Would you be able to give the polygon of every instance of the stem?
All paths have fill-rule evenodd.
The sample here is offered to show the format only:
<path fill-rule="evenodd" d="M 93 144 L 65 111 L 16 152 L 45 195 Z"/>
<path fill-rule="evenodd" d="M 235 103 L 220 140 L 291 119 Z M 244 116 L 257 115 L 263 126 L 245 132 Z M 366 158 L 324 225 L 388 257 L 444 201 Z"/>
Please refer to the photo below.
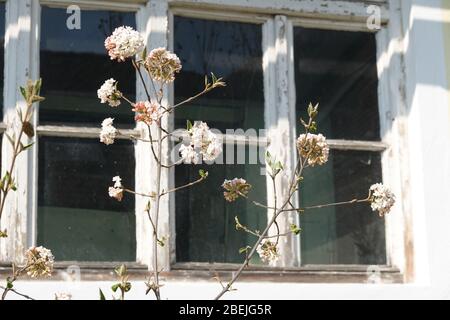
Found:
<path fill-rule="evenodd" d="M 367 202 L 370 200 L 368 199 L 353 199 L 353 200 L 342 202 L 338 202 L 320 205 L 311 206 L 305 207 L 301 209 L 297 209 L 297 211 L 304 210 L 314 209 L 318 209 L 327 207 L 344 205 L 358 203 L 362 203 Z"/>
<path fill-rule="evenodd" d="M 123 191 L 129 193 L 136 195 L 137 195 L 150 198 L 155 198 L 155 196 L 147 194 L 136 192 L 132 190 L 128 189 L 125 189 L 124 187 Z"/>
<path fill-rule="evenodd" d="M 153 270 L 155 285 L 154 292 L 157 300 L 161 300 L 160 293 L 159 282 L 158 259 L 158 225 L 160 205 L 161 195 L 161 182 L 162 166 L 161 162 L 162 156 L 162 130 L 160 126 L 158 126 L 157 131 L 157 138 L 158 154 L 156 158 L 157 159 L 156 186 L 156 195 L 154 221 L 153 244 L 153 252 L 154 250 L 153 259 Z M 158 104 L 161 104 L 162 96 L 159 99 Z M 154 152 L 153 143 L 152 144 L 152 152 Z M 151 134 L 151 130 L 149 126 L 150 135 Z M 149 139 L 152 140 L 152 138 Z"/>
<path fill-rule="evenodd" d="M 215 298 L 216 301 L 221 298 L 225 293 L 229 291 L 231 287 L 241 275 L 244 270 L 248 265 L 251 259 L 256 252 L 259 245 L 266 237 L 268 232 L 271 227 L 276 221 L 277 217 L 282 213 L 284 209 L 289 203 L 291 198 L 296 191 L 295 184 L 295 177 L 298 170 L 298 176 L 301 176 L 304 167 L 304 163 L 299 159 L 291 181 L 289 189 L 290 191 L 288 197 L 280 209 L 275 209 L 272 218 L 264 230 L 260 235 L 258 239 L 236 273 L 234 273 L 232 278 L 230 281 Z"/>
<path fill-rule="evenodd" d="M 15 166 L 16 160 L 21 151 L 19 149 L 21 145 L 21 139 L 22 137 L 24 132 L 24 128 L 23 124 L 24 120 L 20 118 L 21 124 L 21 128 L 19 133 L 18 138 L 13 149 L 13 155 L 12 160 L 9 171 L 10 179 L 11 180 L 13 179 L 12 174 L 13 176 L 13 171 Z M 1 227 L 1 219 L 4 208 L 4 207 L 9 190 L 10 192 L 9 184 L 8 186 L 4 186 L 6 190 L 1 190 L 3 191 L 3 195 L 1 199 L 0 206 L 0 229 Z M 30 110 L 31 110 L 32 104 L 27 104 L 27 107 L 25 115 L 25 120 L 27 120 L 28 119 Z"/>
<path fill-rule="evenodd" d="M 207 178 L 204 177 L 200 177 L 200 178 L 196 180 L 185 185 L 174 188 L 167 191 L 165 191 L 159 196 L 162 196 L 168 194 L 172 192 L 175 192 L 182 189 L 192 186 L 201 182 Z"/>
<path fill-rule="evenodd" d="M 132 59 L 132 63 L 134 67 L 137 71 L 138 73 L 143 86 L 147 97 L 149 102 L 151 102 L 152 101 L 145 82 L 139 66 L 137 64 L 135 60 L 136 59 Z"/>
<path fill-rule="evenodd" d="M 23 294 L 14 289 L 13 288 L 9 289 L 5 287 L 0 285 L 0 289 L 4 289 L 5 290 L 2 296 L 2 300 L 5 300 L 6 295 L 5 292 L 10 291 L 29 300 L 35 300 L 35 299 L 25 294 Z"/>

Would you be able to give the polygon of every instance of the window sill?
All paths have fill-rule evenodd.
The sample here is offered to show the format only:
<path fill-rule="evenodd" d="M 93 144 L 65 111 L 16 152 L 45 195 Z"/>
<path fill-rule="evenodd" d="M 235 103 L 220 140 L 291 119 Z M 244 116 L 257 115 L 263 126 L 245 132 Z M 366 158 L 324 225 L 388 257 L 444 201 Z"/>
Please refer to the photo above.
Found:
<path fill-rule="evenodd" d="M 251 266 L 244 272 L 239 280 L 249 282 L 272 282 L 295 283 L 326 283 L 330 284 L 337 283 L 374 283 L 391 284 L 404 283 L 403 274 L 396 268 L 385 266 L 343 265 L 309 265 L 295 268 L 281 268 L 265 266 Z M 171 271 L 161 273 L 162 281 L 218 281 L 213 278 L 218 276 L 223 281 L 230 278 L 240 265 L 233 264 L 204 263 L 178 263 L 173 265 Z M 80 267 L 81 281 L 115 281 L 117 278 L 113 269 L 122 262 L 114 263 L 110 262 L 104 263 L 75 263 L 66 262 L 56 264 L 53 277 L 46 279 L 53 281 L 67 280 L 68 276 L 73 277 L 76 269 L 70 268 L 71 266 Z M 144 281 L 149 277 L 149 272 L 146 266 L 136 263 L 126 263 L 131 281 Z M 0 270 L 0 277 L 4 278 L 11 274 L 11 268 L 2 266 Z"/>

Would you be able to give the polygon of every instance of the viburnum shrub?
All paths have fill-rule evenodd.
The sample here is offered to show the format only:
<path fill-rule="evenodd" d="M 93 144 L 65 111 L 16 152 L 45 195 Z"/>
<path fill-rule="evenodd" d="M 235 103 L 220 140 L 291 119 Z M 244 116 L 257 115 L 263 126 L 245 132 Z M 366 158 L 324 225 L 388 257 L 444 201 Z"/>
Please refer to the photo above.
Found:
<path fill-rule="evenodd" d="M 149 144 L 149 157 L 154 158 L 156 169 L 154 173 L 156 182 L 151 193 L 146 194 L 140 190 L 132 190 L 118 175 L 112 178 L 113 185 L 108 188 L 109 196 L 121 202 L 126 193 L 141 197 L 149 198 L 146 212 L 152 228 L 153 253 L 152 270 L 151 276 L 147 282 L 147 293 L 153 292 L 157 300 L 161 299 L 160 269 L 157 258 L 158 247 L 165 245 L 167 235 L 161 235 L 159 226 L 160 206 L 161 199 L 181 189 L 187 188 L 204 181 L 209 173 L 200 169 L 198 179 L 184 185 L 178 186 L 170 190 L 162 190 L 162 183 L 161 178 L 163 170 L 169 170 L 180 163 L 196 164 L 202 161 L 214 161 L 222 152 L 222 145 L 217 136 L 210 129 L 206 123 L 201 121 L 187 122 L 187 127 L 184 133 L 183 143 L 179 150 L 180 159 L 171 163 L 166 160 L 163 154 L 163 141 L 175 135 L 169 129 L 164 127 L 164 117 L 168 117 L 178 108 L 214 89 L 225 86 L 224 82 L 213 74 L 209 77 L 205 76 L 204 89 L 191 97 L 175 105 L 170 105 L 162 99 L 182 67 L 180 60 L 177 56 L 164 48 L 156 48 L 148 52 L 141 35 L 130 27 L 118 27 L 105 41 L 105 47 L 111 59 L 121 63 L 130 61 L 141 82 L 146 94 L 146 101 L 131 101 L 120 90 L 120 84 L 114 79 L 109 79 L 98 89 L 97 94 L 101 102 L 113 108 L 121 107 L 123 101 L 129 104 L 130 114 L 138 125 L 146 129 L 146 135 L 142 137 L 130 137 Z M 107 118 L 101 123 L 100 141 L 107 145 L 113 144 L 117 136 L 121 134 L 115 127 L 113 118 Z M 126 280 L 126 267 L 119 267 L 116 271 L 122 280 L 112 288 L 115 293 L 119 288 L 121 292 L 120 299 L 131 289 L 131 284 Z M 101 291 L 101 299 L 106 298 Z M 150 80 L 145 81 L 144 74 Z"/>
<path fill-rule="evenodd" d="M 182 186 L 178 186 L 170 190 L 162 190 L 161 185 L 162 170 L 168 170 L 180 163 L 198 164 L 202 161 L 214 161 L 222 152 L 222 145 L 218 138 L 211 130 L 206 123 L 197 118 L 194 123 L 188 122 L 184 135 L 185 139 L 179 150 L 181 160 L 171 163 L 166 163 L 162 156 L 163 140 L 173 135 L 168 128 L 163 128 L 163 118 L 169 116 L 177 108 L 217 88 L 225 86 L 223 80 L 211 74 L 211 78 L 205 77 L 205 86 L 202 91 L 175 105 L 170 105 L 163 101 L 164 94 L 182 68 L 180 60 L 176 55 L 163 48 L 156 48 L 147 53 L 142 36 L 130 27 L 119 27 L 105 40 L 105 47 L 111 59 L 120 62 L 130 60 L 138 74 L 146 93 L 147 100 L 134 102 L 124 96 L 117 81 L 113 79 L 107 79 L 98 91 L 98 96 L 102 103 L 106 103 L 113 108 L 120 107 L 122 100 L 130 104 L 130 111 L 134 113 L 134 120 L 146 128 L 147 136 L 136 138 L 150 145 L 149 152 L 156 164 L 156 184 L 150 194 L 128 189 L 119 176 L 113 178 L 114 185 L 109 188 L 109 195 L 120 202 L 126 193 L 149 198 L 146 211 L 153 230 L 153 265 L 152 275 L 147 284 L 147 293 L 152 291 L 157 299 L 161 298 L 160 289 L 162 285 L 159 278 L 160 270 L 157 259 L 158 246 L 163 246 L 166 239 L 159 234 L 160 202 L 161 198 L 181 189 L 190 187 L 205 180 L 209 173 L 200 170 L 198 179 Z M 306 211 L 324 207 L 366 202 L 382 217 L 389 212 L 395 201 L 395 197 L 389 189 L 381 184 L 371 186 L 367 197 L 344 202 L 325 204 L 307 207 L 293 207 L 292 197 L 301 187 L 304 168 L 324 165 L 328 161 L 329 149 L 325 136 L 317 132 L 316 118 L 318 114 L 318 105 L 314 106 L 310 104 L 308 108 L 308 121 L 301 120 L 304 130 L 297 140 L 298 161 L 290 179 L 287 195 L 285 199 L 277 199 L 276 181 L 285 166 L 267 151 L 266 153 L 267 175 L 271 178 L 274 192 L 273 207 L 251 200 L 253 204 L 272 212 L 272 217 L 263 231 L 253 230 L 251 226 L 246 226 L 240 223 L 238 217 L 235 218 L 237 229 L 255 236 L 256 240 L 252 245 L 239 249 L 240 254 L 245 254 L 244 261 L 228 283 L 224 285 L 218 278 L 222 288 L 216 299 L 220 298 L 229 291 L 245 269 L 249 266 L 252 257 L 256 252 L 264 263 L 274 263 L 281 256 L 278 246 L 280 238 L 301 234 L 300 226 L 291 223 L 289 230 L 280 230 L 277 220 L 283 213 L 294 212 L 302 214 Z M 243 178 L 234 178 L 223 182 L 224 198 L 230 203 L 242 198 L 250 199 L 252 185 Z M 112 118 L 108 118 L 103 121 L 99 140 L 109 146 L 120 133 L 114 126 Z M 131 289 L 131 284 L 127 281 L 126 268 L 122 267 L 115 271 L 122 280 L 112 288 L 115 293 L 120 288 L 122 300 L 125 293 Z M 276 234 L 268 234 L 272 226 L 276 226 Z M 148 74 L 149 84 L 144 81 L 144 73 Z"/>
<path fill-rule="evenodd" d="M 231 180 L 226 180 L 223 184 L 225 199 L 230 202 L 236 201 L 240 197 L 248 199 L 255 205 L 266 209 L 273 214 L 267 225 L 263 231 L 254 230 L 249 226 L 242 225 L 236 216 L 236 229 L 254 235 L 256 240 L 252 246 L 246 246 L 238 251 L 246 256 L 238 271 L 233 273 L 232 279 L 226 284 L 221 283 L 222 289 L 215 299 L 219 299 L 227 292 L 232 290 L 232 286 L 238 279 L 244 270 L 249 266 L 251 258 L 257 253 L 264 263 L 274 263 L 279 259 L 280 255 L 278 247 L 279 239 L 288 236 L 299 235 L 301 231 L 300 227 L 295 224 L 291 224 L 288 230 L 280 230 L 277 220 L 280 216 L 288 212 L 296 212 L 303 215 L 306 211 L 325 207 L 347 205 L 358 203 L 369 203 L 373 211 L 378 211 L 379 217 L 384 217 L 391 209 L 395 202 L 395 196 L 387 187 L 380 183 L 376 183 L 369 188 L 368 196 L 362 199 L 354 199 L 343 202 L 325 204 L 306 207 L 294 207 L 292 198 L 302 186 L 304 168 L 324 165 L 328 161 L 329 149 L 325 136 L 317 132 L 316 118 L 318 114 L 318 105 L 309 104 L 308 109 L 308 122 L 300 119 L 305 131 L 298 137 L 296 145 L 298 154 L 298 160 L 292 175 L 289 179 L 288 194 L 284 199 L 277 199 L 277 185 L 276 180 L 283 169 L 283 164 L 270 154 L 270 152 L 266 152 L 267 173 L 271 179 L 273 187 L 273 206 L 269 206 L 250 199 L 251 189 L 251 184 L 241 178 L 235 178 Z M 275 234 L 269 235 L 269 230 L 274 226 Z"/>
<path fill-rule="evenodd" d="M 35 104 L 44 100 L 40 95 L 40 91 L 42 84 L 42 80 L 29 81 L 25 87 L 20 87 L 20 91 L 25 102 L 24 108 L 19 104 L 16 109 L 16 116 L 7 128 L 5 135 L 12 148 L 11 159 L 9 159 L 9 166 L 7 170 L 0 181 L 0 223 L 8 194 L 12 191 L 16 191 L 17 187 L 13 175 L 18 156 L 32 147 L 34 143 L 30 140 L 35 137 L 35 130 L 32 123 L 33 113 L 34 115 Z M 17 291 L 14 287 L 14 282 L 20 277 L 25 274 L 33 278 L 48 277 L 52 275 L 54 259 L 52 252 L 48 249 L 41 246 L 37 247 L 30 247 L 25 253 L 26 262 L 20 266 L 12 263 L 12 275 L 6 278 L 6 286 L 0 286 L 3 291 L 0 299 L 4 301 L 8 293 L 12 292 L 26 299 L 34 299 L 26 295 Z M 8 237 L 8 233 L 6 229 L 2 229 L 0 225 L 0 241 L 14 241 Z"/>

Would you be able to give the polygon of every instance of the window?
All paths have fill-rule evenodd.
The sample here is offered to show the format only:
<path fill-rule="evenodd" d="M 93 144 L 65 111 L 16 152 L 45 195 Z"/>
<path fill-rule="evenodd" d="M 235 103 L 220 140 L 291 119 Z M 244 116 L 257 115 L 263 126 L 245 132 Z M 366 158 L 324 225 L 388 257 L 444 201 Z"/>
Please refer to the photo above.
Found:
<path fill-rule="evenodd" d="M 355 197 L 366 198 L 371 184 L 382 181 L 382 153 L 386 146 L 381 142 L 378 103 L 378 88 L 376 35 L 369 32 L 342 31 L 292 26 L 292 43 L 285 32 L 281 40 L 286 41 L 294 53 L 292 60 L 296 115 L 288 121 L 296 127 L 296 136 L 301 133 L 299 117 L 306 118 L 306 108 L 309 102 L 320 104 L 319 130 L 330 139 L 331 151 L 329 162 L 325 166 L 306 170 L 304 184 L 298 196 L 302 206 L 351 200 Z M 263 69 L 263 55 L 269 56 L 276 69 L 281 68 L 276 57 L 284 54 L 277 44 L 262 46 L 262 37 L 269 38 L 272 18 L 268 18 L 264 29 L 261 25 L 239 22 L 206 20 L 175 15 L 173 20 L 174 32 L 174 50 L 182 58 L 183 70 L 175 84 L 175 103 L 200 90 L 202 76 L 211 71 L 224 78 L 229 85 L 225 91 L 219 90 L 176 113 L 174 122 L 177 128 L 185 126 L 186 119 L 201 119 L 222 130 L 233 128 L 265 128 L 264 115 L 269 109 L 276 127 L 271 134 L 279 134 L 285 115 L 282 111 L 275 111 L 282 88 L 267 66 Z M 240 262 L 239 248 L 252 243 L 254 239 L 234 230 L 234 215 L 238 216 L 243 223 L 259 231 L 267 222 L 267 213 L 244 201 L 231 204 L 224 202 L 219 186 L 224 179 L 242 176 L 258 188 L 252 192 L 266 202 L 266 180 L 259 173 L 261 165 L 217 165 L 201 167 L 210 172 L 210 179 L 202 186 L 177 193 L 175 202 L 176 222 L 176 262 Z M 295 254 L 285 265 L 297 266 L 316 265 L 386 265 L 387 259 L 384 220 L 378 218 L 367 204 L 316 210 L 300 216 L 298 221 L 302 229 L 297 252 L 295 240 L 281 250 Z M 196 177 L 199 166 L 178 166 L 175 171 L 175 183 L 180 186 Z M 264 100 L 264 90 L 273 90 L 269 85 L 264 86 L 263 77 L 269 78 L 268 83 L 275 87 L 275 106 Z M 285 29 L 293 25 L 288 20 L 284 20 Z M 273 135 L 268 140 L 277 140 Z M 293 147 L 289 154 L 296 152 Z"/>
<path fill-rule="evenodd" d="M 310 101 L 321 105 L 318 122 L 320 131 L 329 139 L 346 142 L 357 140 L 360 147 L 366 142 L 369 147 L 366 151 L 353 150 L 350 143 L 344 150 L 332 149 L 330 159 L 324 167 L 307 169 L 305 173 L 305 182 L 300 192 L 301 203 L 306 206 L 327 202 L 331 203 L 351 200 L 355 197 L 362 199 L 366 197 L 371 184 L 382 180 L 381 171 L 381 152 L 377 150 L 370 150 L 370 141 L 380 141 L 380 130 L 378 110 L 378 80 L 376 62 L 376 42 L 374 33 L 322 30 L 299 27 L 294 27 L 294 50 L 297 118 L 302 117 L 306 119 L 306 107 Z M 385 234 L 384 221 L 373 214 L 367 204 L 321 209 L 301 215 L 301 223 L 303 231 L 301 235 L 301 260 L 303 264 L 386 264 Z"/>
<path fill-rule="evenodd" d="M 81 29 L 70 30 L 66 28 L 67 14 L 65 8 L 52 8 L 43 6 L 41 16 L 40 70 L 44 83 L 42 95 L 47 98 L 39 110 L 40 135 L 38 161 L 39 165 L 37 243 L 51 248 L 59 261 L 136 261 L 135 210 L 134 200 L 130 197 L 119 203 L 112 201 L 106 192 L 112 177 L 120 174 L 130 185 L 134 185 L 135 167 L 133 141 L 123 140 L 112 146 L 100 144 L 94 132 L 93 138 L 86 137 L 86 127 L 96 129 L 104 118 L 113 116 L 119 128 L 128 128 L 134 123 L 130 111 L 125 108 L 109 108 L 101 104 L 96 96 L 96 91 L 105 80 L 112 76 L 119 81 L 124 92 L 133 100 L 135 95 L 135 76 L 130 65 L 113 63 L 105 53 L 103 46 L 104 39 L 117 27 L 125 24 L 135 26 L 135 13 L 100 10 L 82 11 L 82 22 Z"/>
<path fill-rule="evenodd" d="M 175 128 L 186 127 L 186 120 L 201 120 L 207 122 L 210 127 L 225 133 L 226 129 L 264 129 L 264 101 L 261 39 L 262 35 L 261 25 L 235 22 L 223 22 L 174 16 L 174 50 L 182 61 L 183 69 L 175 83 L 175 102 L 181 101 L 189 97 L 192 93 L 201 91 L 205 74 L 212 72 L 223 78 L 227 86 L 211 93 L 175 113 Z M 183 185 L 197 177 L 199 168 L 210 172 L 207 181 L 196 187 L 182 190 L 175 195 L 176 203 L 176 262 L 240 262 L 242 257 L 238 254 L 238 249 L 248 244 L 251 239 L 248 234 L 236 232 L 234 219 L 237 215 L 241 222 L 251 225 L 258 229 L 263 228 L 267 220 L 266 212 L 244 201 L 229 204 L 224 200 L 221 185 L 225 179 L 242 177 L 252 182 L 258 201 L 264 201 L 266 192 L 265 187 L 265 177 L 260 174 L 261 165 L 254 160 L 253 164 L 249 163 L 249 153 L 256 150 L 255 146 L 246 145 L 242 150 L 246 149 L 247 157 L 239 162 L 234 141 L 230 145 L 224 144 L 222 158 L 224 164 L 204 165 L 185 165 L 177 166 L 175 172 L 176 185 Z"/>
<path fill-rule="evenodd" d="M 294 142 L 301 130 L 299 123 L 309 102 L 320 104 L 319 130 L 327 136 L 332 150 L 328 164 L 305 172 L 305 184 L 295 200 L 303 205 L 349 200 L 354 197 L 366 197 L 370 184 L 389 178 L 397 160 L 386 151 L 395 137 L 386 137 L 385 130 L 390 104 L 378 88 L 393 87 L 398 79 L 378 79 L 378 57 L 388 46 L 388 40 L 368 31 L 365 22 L 368 1 L 348 1 L 324 6 L 311 2 L 281 0 L 272 6 L 256 1 L 243 1 L 232 6 L 216 0 L 194 1 L 157 1 L 147 6 L 144 0 L 88 1 L 48 0 L 33 1 L 29 10 L 27 1 L 9 1 L 8 20 L 12 25 L 20 20 L 27 32 L 21 32 L 7 43 L 7 61 L 3 61 L 3 45 L 0 49 L 0 70 L 5 62 L 5 112 L 12 112 L 17 99 L 17 86 L 23 84 L 26 76 L 44 78 L 42 94 L 47 100 L 39 105 L 36 122 L 37 146 L 20 159 L 18 185 L 27 195 L 25 203 L 8 202 L 9 209 L 29 213 L 21 225 L 16 227 L 13 221 L 7 221 L 8 230 L 19 235 L 17 249 L 36 244 L 51 247 L 58 261 L 98 262 L 102 264 L 120 261 L 147 264 L 152 254 L 151 231 L 142 212 L 146 204 L 145 199 L 125 197 L 123 202 L 111 201 L 107 193 L 112 177 L 119 174 L 130 187 L 135 184 L 138 190 L 151 192 L 151 179 L 146 179 L 154 170 L 143 155 L 147 156 L 145 144 L 121 138 L 113 146 L 106 146 L 97 141 L 100 124 L 105 117 L 113 117 L 121 132 L 139 134 L 128 108 L 113 108 L 100 104 L 95 92 L 105 80 L 112 77 L 119 81 L 121 89 L 130 100 L 144 100 L 144 94 L 129 63 L 111 62 L 103 47 L 104 40 L 117 26 L 130 25 L 143 32 L 150 47 L 169 47 L 182 59 L 183 68 L 166 100 L 176 103 L 203 89 L 204 75 L 211 73 L 224 78 L 227 87 L 214 91 L 178 109 L 166 125 L 175 129 L 185 128 L 187 121 L 204 121 L 224 139 L 223 153 L 215 165 L 179 165 L 164 179 L 165 187 L 179 186 L 196 179 L 201 168 L 209 172 L 207 181 L 167 197 L 161 207 L 161 228 L 170 236 L 166 246 L 159 248 L 159 264 L 164 270 L 197 268 L 209 270 L 209 263 L 226 264 L 240 263 L 243 258 L 238 249 L 254 242 L 254 237 L 235 230 L 234 216 L 253 229 L 263 230 L 271 213 L 244 200 L 229 203 L 224 200 L 222 186 L 223 180 L 241 177 L 252 183 L 252 199 L 266 204 L 273 188 L 265 175 L 264 154 L 267 146 L 282 160 L 288 171 L 294 168 L 296 152 Z M 365 271 L 365 265 L 391 265 L 393 252 L 403 254 L 403 248 L 393 250 L 392 237 L 402 237 L 399 231 L 377 217 L 366 204 L 317 210 L 300 216 L 296 214 L 283 216 L 279 222 L 282 229 L 295 221 L 302 229 L 301 237 L 293 237 L 280 243 L 281 257 L 278 267 L 296 271 L 307 269 L 312 265 L 322 270 L 350 270 L 349 264 Z M 66 26 L 68 3 L 81 5 L 81 29 L 69 30 Z M 3 44 L 5 29 L 5 2 L 0 0 L 0 40 Z M 0 247 L 3 256 L 19 256 L 13 249 Z M 259 269 L 270 269 L 255 256 L 252 262 Z M 23 64 L 17 64 L 14 56 L 21 56 L 21 50 L 26 53 Z M 382 7 L 383 23 L 387 22 L 384 1 L 375 1 Z M 31 19 L 22 19 L 23 12 L 30 12 Z M 280 177 L 278 191 L 287 182 Z"/>

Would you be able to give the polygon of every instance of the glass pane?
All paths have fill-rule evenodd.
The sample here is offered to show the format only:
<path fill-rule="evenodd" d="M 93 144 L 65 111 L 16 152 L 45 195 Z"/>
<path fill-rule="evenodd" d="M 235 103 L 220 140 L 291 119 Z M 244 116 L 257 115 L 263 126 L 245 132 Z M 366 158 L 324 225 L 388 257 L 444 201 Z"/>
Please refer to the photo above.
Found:
<path fill-rule="evenodd" d="M 301 251 L 303 264 L 386 264 L 385 237 L 384 219 L 379 218 L 378 214 L 372 211 L 369 203 L 364 203 L 310 210 L 301 215 Z M 321 167 L 307 168 L 304 173 L 304 181 L 300 190 L 300 202 L 302 207 L 307 206 L 351 200 L 355 198 L 364 199 L 368 194 L 369 187 L 374 183 L 381 181 L 381 155 L 376 152 L 340 151 L 332 150 L 327 164 Z"/>
<path fill-rule="evenodd" d="M 241 223 L 255 230 L 261 230 L 267 225 L 267 211 L 261 208 L 256 207 L 245 199 L 239 199 L 232 203 L 225 201 L 223 195 L 223 190 L 221 186 L 225 179 L 232 179 L 236 177 L 242 177 L 253 185 L 249 195 L 253 199 L 262 203 L 266 203 L 266 177 L 260 173 L 262 167 L 257 164 L 215 164 L 213 165 L 181 165 L 176 167 L 176 186 L 183 185 L 199 178 L 198 170 L 203 169 L 209 172 L 207 180 L 191 188 L 184 189 L 176 193 L 176 254 L 178 262 L 220 262 L 239 263 L 245 257 L 239 254 L 239 249 L 248 245 L 252 245 L 256 239 L 252 236 L 244 232 L 235 230 L 235 216 L 238 216 Z M 255 257 L 252 263 L 259 263 L 259 258 Z M 249 163 L 248 159 L 245 163 Z"/>
<path fill-rule="evenodd" d="M 204 77 L 212 72 L 226 81 L 227 87 L 218 89 L 195 101 L 188 106 L 181 107 L 175 114 L 175 127 L 185 127 L 186 119 L 206 121 L 210 127 L 222 130 L 234 128 L 246 129 L 251 128 L 259 129 L 264 127 L 264 104 L 262 58 L 262 30 L 260 25 L 232 22 L 222 22 L 180 17 L 174 17 L 174 47 L 176 53 L 180 58 L 184 67 L 175 82 L 175 101 L 178 102 L 185 99 L 202 90 L 204 86 Z"/>
<path fill-rule="evenodd" d="M 51 248 L 58 261 L 135 261 L 136 240 L 135 229 L 134 197 L 125 196 L 122 202 L 118 202 L 108 196 L 108 187 L 112 185 L 112 177 L 117 175 L 121 176 L 125 184 L 134 187 L 135 166 L 133 142 L 120 140 L 113 145 L 107 146 L 99 143 L 97 139 L 82 139 L 70 138 L 42 137 L 39 141 L 39 173 L 38 226 L 38 244 Z"/>
<path fill-rule="evenodd" d="M 3 118 L 3 107 L 4 103 L 3 99 L 4 77 L 4 51 L 5 29 L 5 3 L 0 3 L 0 76 L 0 119 L 2 122 Z"/>
<path fill-rule="evenodd" d="M 294 34 L 295 75 L 297 102 L 297 120 L 301 117 L 306 118 L 306 108 L 309 103 L 320 103 L 320 109 L 318 121 L 320 131 L 330 139 L 380 140 L 378 105 L 378 81 L 376 61 L 376 44 L 375 35 L 371 33 L 322 30 L 295 27 Z"/>
<path fill-rule="evenodd" d="M 103 44 L 105 39 L 116 27 L 124 25 L 135 26 L 135 17 L 134 13 L 103 11 L 81 11 L 81 29 L 69 30 L 66 26 L 67 14 L 66 9 L 50 8 L 44 6 L 42 10 L 40 60 L 41 77 L 43 78 L 43 90 L 42 95 L 46 97 L 46 101 L 40 107 L 39 118 L 41 124 L 64 122 L 72 124 L 92 125 L 97 126 L 106 117 L 115 117 L 115 123 L 133 125 L 133 118 L 130 114 L 130 109 L 126 107 L 113 108 L 101 103 L 97 97 L 97 91 L 104 81 L 110 78 L 115 78 L 119 82 L 120 90 L 133 101 L 135 97 L 135 72 L 130 62 L 119 63 L 111 61 L 106 52 Z"/>

